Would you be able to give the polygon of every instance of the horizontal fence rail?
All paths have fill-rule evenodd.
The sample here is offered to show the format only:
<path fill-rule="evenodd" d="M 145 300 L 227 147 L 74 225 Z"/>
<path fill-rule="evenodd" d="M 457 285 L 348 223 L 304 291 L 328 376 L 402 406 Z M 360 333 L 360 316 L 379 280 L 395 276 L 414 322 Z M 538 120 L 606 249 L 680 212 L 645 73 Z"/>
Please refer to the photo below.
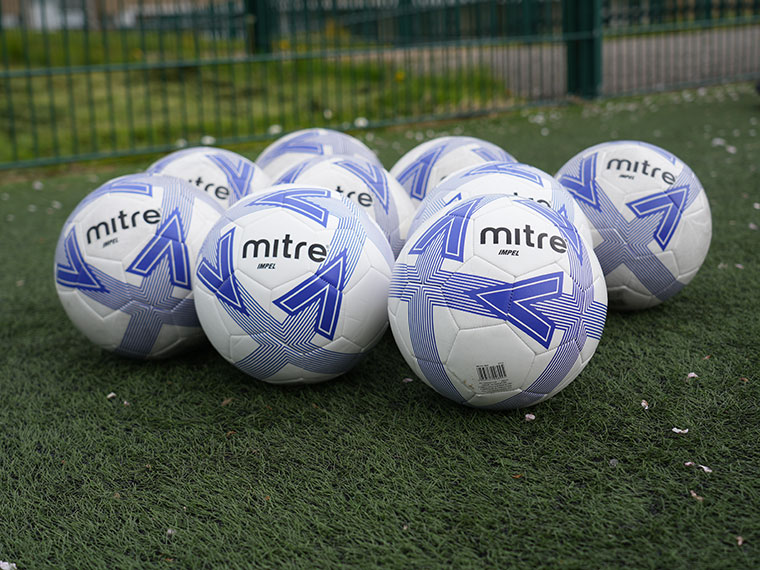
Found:
<path fill-rule="evenodd" d="M 166 151 L 194 144 L 222 144 L 265 139 L 305 126 L 323 126 L 345 130 L 434 119 L 471 116 L 538 102 L 560 102 L 571 96 L 591 97 L 636 93 L 760 77 L 760 0 L 90 0 L 0 0 L 0 169 L 63 163 L 72 161 Z"/>

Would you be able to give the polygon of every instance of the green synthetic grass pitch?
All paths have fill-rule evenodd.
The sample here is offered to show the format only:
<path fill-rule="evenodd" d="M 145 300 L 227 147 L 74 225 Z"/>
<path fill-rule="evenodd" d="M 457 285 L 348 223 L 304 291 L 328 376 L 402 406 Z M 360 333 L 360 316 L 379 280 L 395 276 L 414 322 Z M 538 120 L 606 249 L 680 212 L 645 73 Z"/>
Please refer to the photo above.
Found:
<path fill-rule="evenodd" d="M 760 277 L 760 99 L 750 85 L 737 85 L 552 108 L 534 108 L 492 118 L 361 134 L 388 166 L 420 140 L 445 134 L 471 134 L 500 144 L 517 158 L 553 172 L 579 150 L 602 141 L 623 138 L 647 140 L 672 151 L 693 167 L 709 195 L 714 225 L 711 251 L 695 280 L 673 299 L 647 312 L 609 315 L 600 347 L 584 372 L 558 396 L 533 408 L 503 414 L 469 409 L 440 397 L 412 376 L 389 333 L 366 360 L 346 376 L 317 386 L 283 388 L 256 382 L 222 360 L 210 346 L 164 362 L 135 362 L 112 356 L 91 345 L 69 322 L 54 292 L 53 251 L 64 219 L 86 193 L 110 177 L 145 167 L 155 158 L 53 171 L 7 173 L 0 193 L 0 559 L 20 568 L 418 567 L 675 568 L 748 568 L 760 566 L 760 301 L 758 297 Z M 254 158 L 261 147 L 247 147 L 242 152 Z"/>

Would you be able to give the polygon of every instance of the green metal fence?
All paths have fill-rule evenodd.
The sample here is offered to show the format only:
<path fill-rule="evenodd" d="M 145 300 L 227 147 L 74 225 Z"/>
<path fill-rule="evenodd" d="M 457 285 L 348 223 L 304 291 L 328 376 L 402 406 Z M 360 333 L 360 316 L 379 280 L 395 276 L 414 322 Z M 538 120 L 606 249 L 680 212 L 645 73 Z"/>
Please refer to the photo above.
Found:
<path fill-rule="evenodd" d="M 606 96 L 760 77 L 760 0 L 124 0 L 0 0 L 0 169 L 163 151 L 194 144 L 222 144 L 269 138 L 306 125 L 355 130 L 387 124 L 476 115 L 538 102 L 561 101 L 570 96 Z"/>

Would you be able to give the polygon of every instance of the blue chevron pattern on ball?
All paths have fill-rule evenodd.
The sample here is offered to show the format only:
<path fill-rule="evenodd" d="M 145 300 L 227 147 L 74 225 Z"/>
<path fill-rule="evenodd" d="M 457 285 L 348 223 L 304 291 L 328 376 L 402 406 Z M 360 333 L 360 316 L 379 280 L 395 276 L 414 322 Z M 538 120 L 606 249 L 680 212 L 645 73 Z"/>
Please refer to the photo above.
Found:
<path fill-rule="evenodd" d="M 330 129 L 320 128 L 308 128 L 290 133 L 276 140 L 263 150 L 256 159 L 256 163 L 274 180 L 299 163 L 320 156 L 344 155 L 362 158 L 382 167 L 374 152 L 358 139 L 348 134 Z"/>
<path fill-rule="evenodd" d="M 439 393 L 461 404 L 491 409 L 510 409 L 532 405 L 551 397 L 570 383 L 587 365 L 599 343 L 606 318 L 607 297 L 602 272 L 592 251 L 566 217 L 535 201 L 492 194 L 466 199 L 442 210 L 422 224 L 402 250 L 393 272 L 388 306 L 391 329 L 403 357 L 421 379 Z"/>
<path fill-rule="evenodd" d="M 200 321 L 209 339 L 222 356 L 245 373 L 263 381 L 282 384 L 319 382 L 342 374 L 354 366 L 381 337 L 387 326 L 386 302 L 393 259 L 392 251 L 380 228 L 349 200 L 329 188 L 284 183 L 272 188 L 271 192 L 245 198 L 227 212 L 209 233 L 198 258 L 194 289 Z"/>
<path fill-rule="evenodd" d="M 278 179 L 276 184 L 287 183 L 312 184 L 332 188 L 353 202 L 379 225 L 388 240 L 395 255 L 399 253 L 405 241 L 411 220 L 415 211 L 410 199 L 403 188 L 384 168 L 362 158 L 337 155 L 319 157 L 297 164 Z"/>
<path fill-rule="evenodd" d="M 556 177 L 572 195 L 585 213 L 591 225 L 594 248 L 606 278 L 610 307 L 621 310 L 634 310 L 652 307 L 674 296 L 693 279 L 707 255 L 712 233 L 710 206 L 700 181 L 688 166 L 669 152 L 654 145 L 637 141 L 614 141 L 593 146 L 575 155 L 557 172 Z"/>
<path fill-rule="evenodd" d="M 174 152 L 161 158 L 145 170 L 150 173 L 177 177 L 187 181 L 226 208 L 232 205 L 245 196 L 270 186 L 272 181 L 266 173 L 252 161 L 232 151 L 213 147 L 193 147 Z"/>
<path fill-rule="evenodd" d="M 418 208 L 409 228 L 409 235 L 413 234 L 419 226 L 442 209 L 462 200 L 485 194 L 501 194 L 529 199 L 553 209 L 568 219 L 579 231 L 581 235 L 590 245 L 592 240 L 590 223 L 573 198 L 554 177 L 537 168 L 526 164 L 511 162 L 499 162 L 495 161 L 464 168 L 452 174 L 430 191 Z"/>
<path fill-rule="evenodd" d="M 207 233 L 220 217 L 222 210 L 213 200 L 181 180 L 172 177 L 139 174 L 120 177 L 108 182 L 85 197 L 68 218 L 61 232 L 56 250 L 54 271 L 57 292 L 65 310 L 75 326 L 97 345 L 121 355 L 137 358 L 159 358 L 172 355 L 203 340 L 191 292 L 195 258 Z"/>
<path fill-rule="evenodd" d="M 475 137 L 463 136 L 446 136 L 430 140 L 413 148 L 405 154 L 393 165 L 390 172 L 407 191 L 415 207 L 419 207 L 428 192 L 448 176 L 463 168 L 493 161 L 506 162 L 516 162 L 515 158 L 496 144 Z"/>

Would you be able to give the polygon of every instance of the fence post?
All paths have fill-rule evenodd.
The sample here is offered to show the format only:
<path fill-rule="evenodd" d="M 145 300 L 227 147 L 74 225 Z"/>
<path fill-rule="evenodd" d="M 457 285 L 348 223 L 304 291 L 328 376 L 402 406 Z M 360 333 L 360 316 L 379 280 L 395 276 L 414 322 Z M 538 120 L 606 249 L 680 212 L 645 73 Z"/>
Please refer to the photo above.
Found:
<path fill-rule="evenodd" d="M 563 28 L 567 53 L 567 90 L 569 94 L 589 98 L 594 98 L 600 94 L 602 79 L 602 27 L 601 8 L 602 0 L 567 0 L 562 3 L 563 9 Z"/>
<path fill-rule="evenodd" d="M 537 34 L 537 20 L 535 0 L 525 0 L 521 3 L 522 13 L 522 29 L 521 36 L 533 36 Z"/>
<path fill-rule="evenodd" d="M 649 17 L 650 23 L 655 24 L 659 24 L 663 23 L 664 9 L 663 3 L 664 4 L 663 0 L 650 0 L 650 7 Z"/>
<path fill-rule="evenodd" d="M 412 34 L 411 21 L 412 15 L 411 10 L 412 4 L 411 0 L 399 0 L 399 13 L 400 17 L 397 20 L 399 41 L 395 42 L 395 44 L 406 45 L 410 44 L 412 39 Z M 380 39 L 379 30 L 378 32 L 378 40 Z"/>
<path fill-rule="evenodd" d="M 698 0 L 695 4 L 695 20 L 708 20 L 708 21 L 712 19 L 712 0 Z"/>
<path fill-rule="evenodd" d="M 268 0 L 245 0 L 244 5 L 244 24 L 247 38 L 246 42 L 248 53 L 270 53 L 272 49 L 273 28 L 275 24 L 272 12 L 269 6 Z"/>

